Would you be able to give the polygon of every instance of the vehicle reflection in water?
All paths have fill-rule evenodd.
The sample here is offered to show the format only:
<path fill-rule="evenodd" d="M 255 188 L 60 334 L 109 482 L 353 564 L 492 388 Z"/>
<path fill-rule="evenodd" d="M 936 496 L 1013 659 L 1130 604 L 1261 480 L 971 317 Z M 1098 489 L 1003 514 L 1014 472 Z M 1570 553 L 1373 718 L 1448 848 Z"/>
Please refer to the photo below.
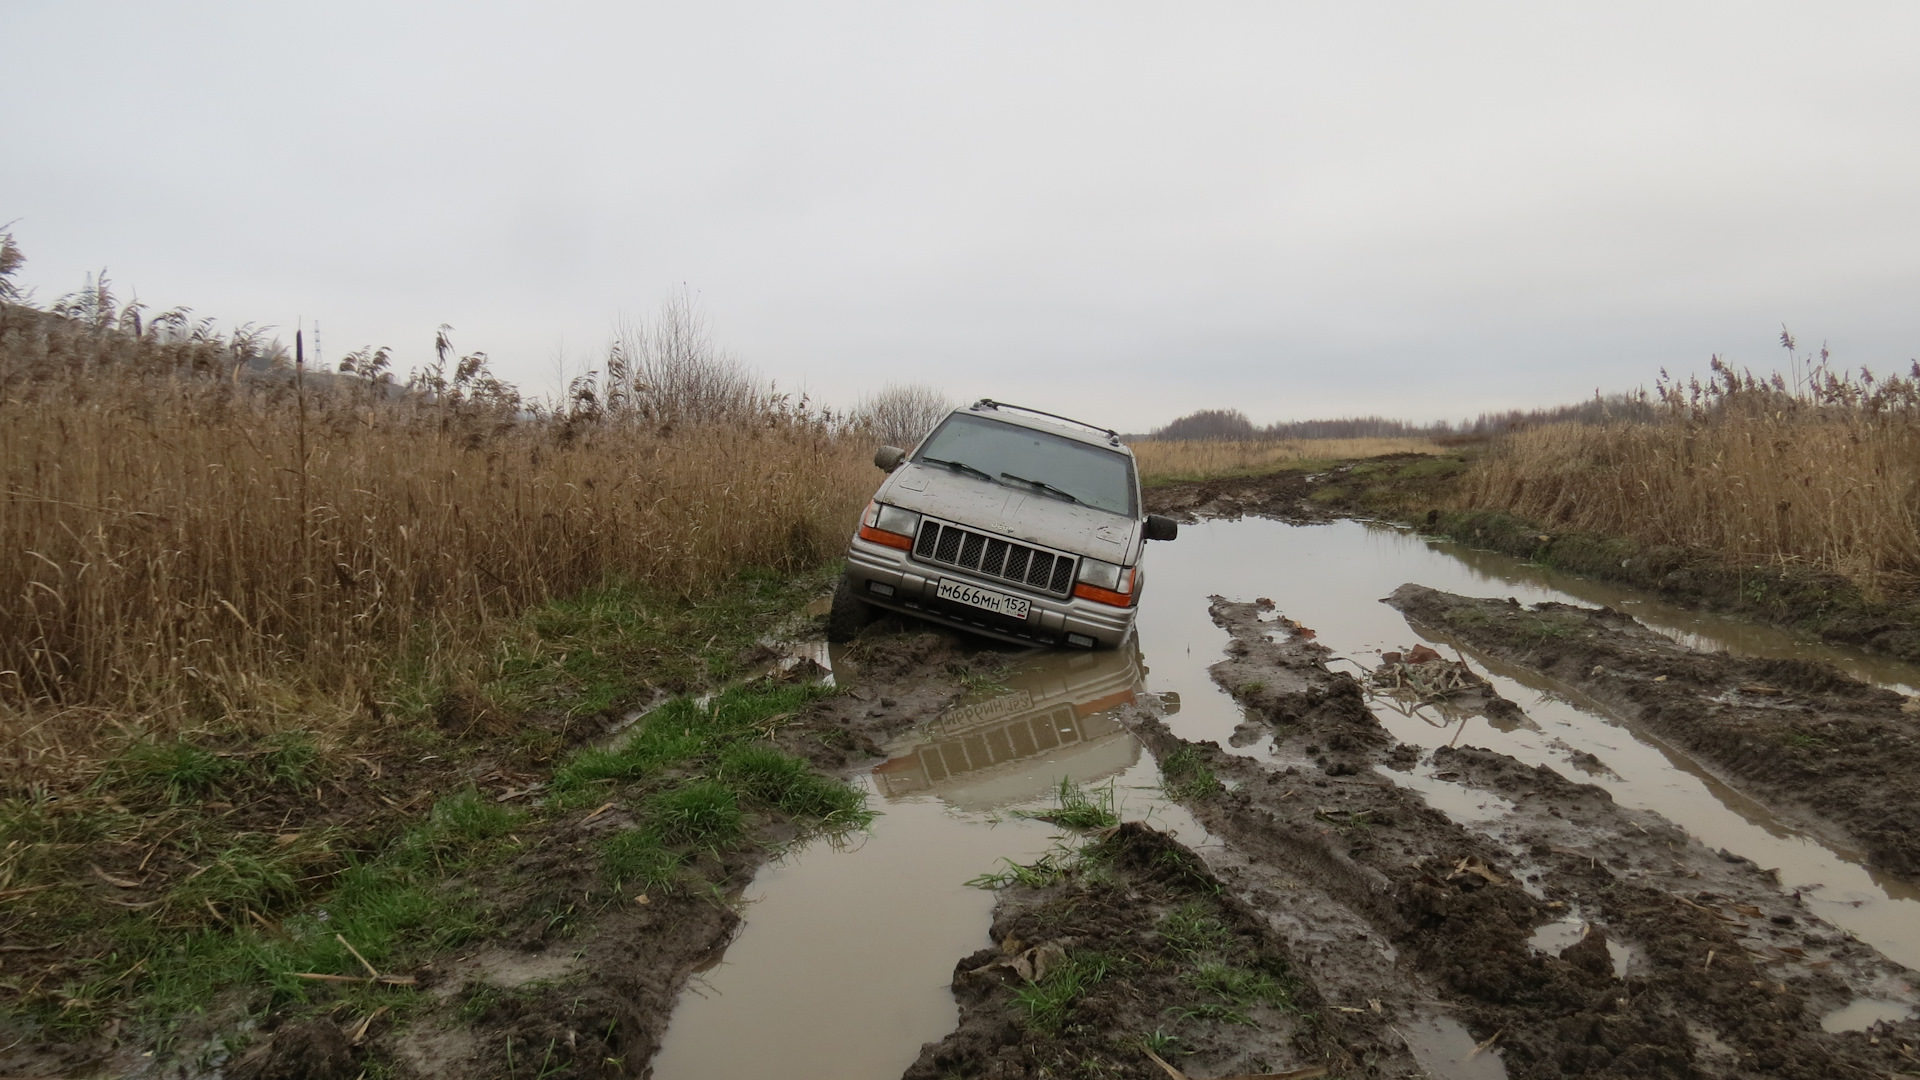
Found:
<path fill-rule="evenodd" d="M 1140 761 L 1141 745 L 1108 711 L 1135 701 L 1144 681 L 1138 650 L 1130 643 L 1126 648 L 1093 652 L 1039 653 L 1017 662 L 1006 689 L 960 705 L 890 746 L 891 756 L 873 770 L 875 788 L 890 801 L 914 795 L 934 795 L 952 807 L 977 812 L 1045 796 L 1065 778 L 1083 786 L 1122 773 Z"/>

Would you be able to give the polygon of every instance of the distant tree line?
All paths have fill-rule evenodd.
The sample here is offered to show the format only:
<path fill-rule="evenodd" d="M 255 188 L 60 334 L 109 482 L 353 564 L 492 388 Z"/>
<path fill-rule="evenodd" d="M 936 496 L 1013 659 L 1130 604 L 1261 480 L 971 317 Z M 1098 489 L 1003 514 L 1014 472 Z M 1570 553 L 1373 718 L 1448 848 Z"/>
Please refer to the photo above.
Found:
<path fill-rule="evenodd" d="M 1257 427 L 1245 413 L 1235 409 L 1204 409 L 1184 416 L 1152 432 L 1147 438 L 1169 441 L 1258 440 L 1389 437 L 1452 438 L 1495 435 L 1531 427 L 1562 423 L 1594 424 L 1654 419 L 1656 408 L 1644 393 L 1604 395 L 1585 402 L 1548 408 L 1484 413 L 1470 420 L 1421 423 L 1376 416 L 1278 422 Z"/>

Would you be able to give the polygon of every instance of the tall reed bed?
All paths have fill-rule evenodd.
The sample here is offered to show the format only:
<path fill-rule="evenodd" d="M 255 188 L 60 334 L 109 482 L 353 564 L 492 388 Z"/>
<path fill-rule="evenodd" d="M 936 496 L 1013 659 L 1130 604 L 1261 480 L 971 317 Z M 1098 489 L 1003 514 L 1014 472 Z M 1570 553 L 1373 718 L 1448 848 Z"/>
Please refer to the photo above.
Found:
<path fill-rule="evenodd" d="M 731 361 L 710 354 L 703 380 L 697 350 L 664 357 L 644 343 L 554 407 L 533 407 L 489 373 L 484 355 L 456 356 L 442 335 L 441 364 L 396 387 L 379 352 L 351 356 L 342 375 L 299 374 L 253 332 L 222 336 L 177 312 L 153 318 L 115 307 L 103 286 L 91 300 L 68 298 L 53 313 L 0 304 L 0 742 L 16 767 L 42 754 L 78 751 L 105 730 L 131 735 L 208 722 L 270 728 L 296 712 L 310 722 L 380 715 L 382 687 L 403 651 L 443 664 L 480 663 L 490 622 L 614 576 L 690 595 L 746 566 L 800 569 L 836 555 L 872 482 L 870 438 L 804 405 L 734 380 Z M 707 397 L 675 409 L 646 377 L 663 358 Z"/>
<path fill-rule="evenodd" d="M 1920 575 L 1920 364 L 1906 377 L 1847 376 L 1830 371 L 1824 351 L 1809 365 L 1794 357 L 1795 376 L 1758 377 L 1715 360 L 1707 383 L 1662 384 L 1654 398 L 1660 410 L 1654 422 L 1550 426 L 1519 433 L 1494 446 L 1465 479 L 1461 497 L 1469 508 L 1502 509 L 1546 526 L 1624 536 L 1645 544 L 1686 546 L 1762 564 L 1798 563 L 1846 575 L 1872 596 L 1911 590 Z"/>
<path fill-rule="evenodd" d="M 1266 440 L 1143 440 L 1132 444 L 1143 480 L 1150 481 L 1251 475 L 1285 469 L 1307 463 L 1346 460 L 1401 453 L 1442 454 L 1444 449 L 1426 438 L 1368 437 L 1354 438 Z"/>

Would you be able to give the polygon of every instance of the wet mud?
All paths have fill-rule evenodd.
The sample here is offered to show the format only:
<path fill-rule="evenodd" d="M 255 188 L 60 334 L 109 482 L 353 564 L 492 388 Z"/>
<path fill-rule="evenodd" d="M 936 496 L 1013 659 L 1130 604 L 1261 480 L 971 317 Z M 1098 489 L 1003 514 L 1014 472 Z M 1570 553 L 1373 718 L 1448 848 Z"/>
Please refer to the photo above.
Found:
<path fill-rule="evenodd" d="M 1800 660 L 1751 658 L 1693 651 L 1611 609 L 1469 598 L 1409 584 L 1394 592 L 1389 602 L 1415 623 L 1555 679 L 1702 761 L 1780 813 L 1865 854 L 1869 864 L 1908 877 L 1920 872 L 1920 742 L 1916 741 L 1915 699 L 1859 681 L 1825 664 Z"/>
<path fill-rule="evenodd" d="M 1478 639 L 1444 620 L 1376 603 L 1414 562 L 1454 589 L 1483 570 L 1405 535 L 1348 522 L 1305 528 L 1253 521 L 1197 526 L 1199 545 L 1160 566 L 1141 618 L 1140 652 L 1020 654 L 885 622 L 825 661 L 844 690 L 774 728 L 781 746 L 864 786 L 882 815 L 869 836 L 836 849 L 763 822 L 757 846 L 703 869 L 713 894 L 603 905 L 572 934 L 539 929 L 443 965 L 431 994 L 470 1024 L 414 1020 L 393 1053 L 403 1075 L 500 1075 L 504 1044 L 570 1047 L 559 1075 L 907 1077 L 1170 1076 L 1217 1077 L 1323 1069 L 1334 1077 L 1795 1077 L 1920 1075 L 1914 976 L 1917 892 L 1894 875 L 1841 881 L 1865 840 L 1801 788 L 1772 787 L 1641 716 L 1634 701 L 1663 703 L 1675 716 L 1727 709 L 1747 739 L 1782 729 L 1854 748 L 1805 717 L 1891 738 L 1904 698 L 1801 660 L 1699 652 L 1718 627 L 1623 631 L 1602 614 L 1595 640 L 1633 639 L 1617 659 L 1538 653 L 1587 638 Z M 1124 827 L 1078 835 L 1032 819 L 1061 779 L 1115 795 Z M 532 871 L 557 902 L 581 887 L 559 841 Z M 1630 673 L 1653 697 L 1614 699 L 1590 683 L 1594 666 Z M 971 876 L 1008 872 L 1004 859 L 1030 868 L 990 892 L 966 886 Z M 1238 581 L 1278 599 L 1204 599 Z M 1805 761 L 1859 780 L 1862 798 L 1875 781 L 1816 755 Z M 612 815 L 571 824 L 583 849 Z M 1499 589 L 1565 599 L 1550 582 Z M 1913 673 L 1889 668 L 1880 681 L 1910 686 Z"/>
<path fill-rule="evenodd" d="M 1906 1059 L 1891 1040 L 1827 1031 L 1821 1018 L 1902 969 L 1824 924 L 1751 862 L 1708 850 L 1655 813 L 1620 809 L 1606 791 L 1488 750 L 1441 747 L 1430 755 L 1439 776 L 1501 796 L 1514 808 L 1484 828 L 1468 829 L 1393 779 L 1420 755 L 1375 724 L 1360 680 L 1325 668 L 1331 653 L 1258 605 L 1214 601 L 1214 617 L 1233 637 L 1214 677 L 1275 730 L 1271 762 L 1181 740 L 1143 709 L 1137 727 L 1163 764 L 1181 753 L 1200 758 L 1225 785 L 1219 792 L 1187 800 L 1195 818 L 1247 863 L 1223 874 L 1258 910 L 1290 912 L 1290 942 L 1306 974 L 1332 1004 L 1356 1003 L 1398 1022 L 1441 1010 L 1462 1021 L 1477 1044 L 1487 1041 L 1510 1076 L 1829 1076 L 1898 1068 Z M 1363 937 L 1379 941 L 1394 959 L 1366 964 L 1350 943 Z M 1362 1075 L 1393 1075 L 1378 1054 L 1355 1048 Z"/>

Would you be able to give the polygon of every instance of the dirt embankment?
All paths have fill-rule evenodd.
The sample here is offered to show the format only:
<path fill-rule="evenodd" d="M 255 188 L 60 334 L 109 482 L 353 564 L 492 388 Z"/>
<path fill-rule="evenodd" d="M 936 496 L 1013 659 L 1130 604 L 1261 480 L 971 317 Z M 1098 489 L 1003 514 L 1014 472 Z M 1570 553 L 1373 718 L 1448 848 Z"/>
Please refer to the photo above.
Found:
<path fill-rule="evenodd" d="M 1623 810 L 1602 790 L 1479 748 L 1441 750 L 1430 761 L 1441 779 L 1499 795 L 1514 805 L 1491 832 L 1471 831 L 1443 815 L 1389 774 L 1417 766 L 1420 751 L 1396 743 L 1373 719 L 1358 681 L 1324 666 L 1327 653 L 1265 607 L 1214 601 L 1213 617 L 1232 634 L 1228 659 L 1213 667 L 1214 678 L 1275 731 L 1274 762 L 1263 761 L 1180 740 L 1152 715 L 1139 715 L 1137 727 L 1165 768 L 1203 769 L 1226 785 L 1178 784 L 1188 808 L 1225 848 L 1203 848 L 1227 886 L 1281 929 L 1305 978 L 1332 1008 L 1356 1008 L 1385 1025 L 1375 1042 L 1349 1042 L 1356 1075 L 1391 1075 L 1402 1047 L 1418 1054 L 1436 1013 L 1458 1018 L 1476 1043 L 1492 1039 L 1512 1077 L 1832 1077 L 1857 1068 L 1873 1075 L 1906 1064 L 1891 1039 L 1824 1032 L 1819 1017 L 1898 968 L 1823 924 L 1752 863 L 1708 851 L 1654 813 Z"/>
<path fill-rule="evenodd" d="M 1745 658 L 1688 649 L 1611 609 L 1469 598 L 1408 584 L 1395 591 L 1389 602 L 1417 624 L 1480 650 L 1542 672 L 1708 764 L 1787 815 L 1866 853 L 1871 864 L 1906 876 L 1920 872 L 1920 741 L 1915 740 L 1915 703 L 1901 695 L 1859 682 L 1824 664 L 1801 660 Z"/>

